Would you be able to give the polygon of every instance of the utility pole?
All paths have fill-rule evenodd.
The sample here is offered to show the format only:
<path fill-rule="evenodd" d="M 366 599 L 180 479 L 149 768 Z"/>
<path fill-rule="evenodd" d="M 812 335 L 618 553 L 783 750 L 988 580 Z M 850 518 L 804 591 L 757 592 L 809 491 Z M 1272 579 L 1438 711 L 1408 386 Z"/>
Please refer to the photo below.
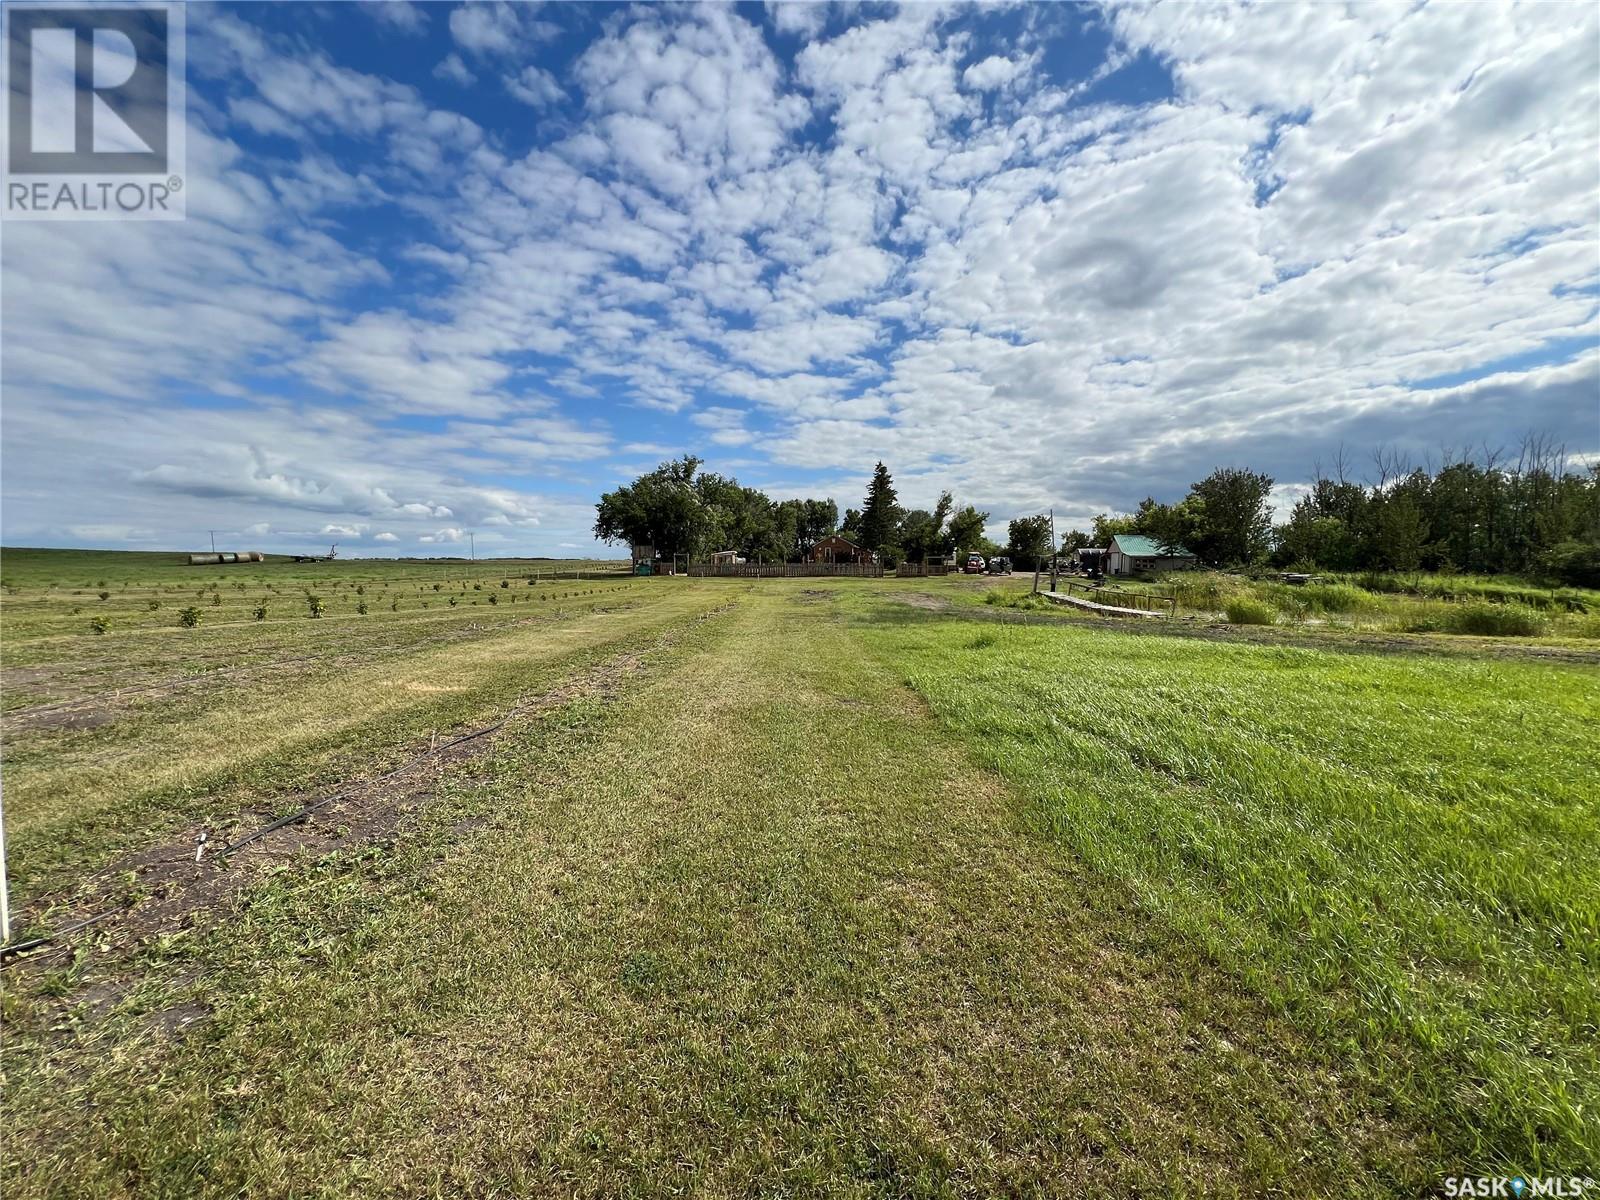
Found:
<path fill-rule="evenodd" d="M 215 530 L 208 530 L 211 542 L 211 550 L 214 554 L 216 550 L 215 545 Z"/>
<path fill-rule="evenodd" d="M 1051 560 L 1051 593 L 1058 591 L 1058 579 L 1057 546 L 1052 506 L 1050 513 L 1049 551 Z"/>
<path fill-rule="evenodd" d="M 475 534 L 471 531 L 469 531 L 469 551 L 472 561 L 475 561 Z"/>

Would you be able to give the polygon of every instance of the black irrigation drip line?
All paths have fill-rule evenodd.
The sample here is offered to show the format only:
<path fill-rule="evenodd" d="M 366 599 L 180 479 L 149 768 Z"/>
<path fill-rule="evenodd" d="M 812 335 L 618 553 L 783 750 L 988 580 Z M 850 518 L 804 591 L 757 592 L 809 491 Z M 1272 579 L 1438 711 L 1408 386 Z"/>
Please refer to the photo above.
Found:
<path fill-rule="evenodd" d="M 68 925 L 50 933 L 23 942 L 7 944 L 0 947 L 0 959 L 8 958 L 49 944 L 118 913 L 124 910 L 119 908 L 105 911 L 90 917 Z"/>

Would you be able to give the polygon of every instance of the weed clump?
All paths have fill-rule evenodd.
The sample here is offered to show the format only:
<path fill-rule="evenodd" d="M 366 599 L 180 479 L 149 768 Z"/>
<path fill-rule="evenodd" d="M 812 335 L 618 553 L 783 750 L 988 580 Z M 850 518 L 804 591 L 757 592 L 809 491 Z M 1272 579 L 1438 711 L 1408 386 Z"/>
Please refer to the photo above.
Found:
<path fill-rule="evenodd" d="M 179 618 L 179 625 L 186 628 L 192 628 L 200 625 L 201 613 L 197 607 L 190 606 L 180 611 Z"/>
<path fill-rule="evenodd" d="M 1240 595 L 1231 598 L 1227 601 L 1224 610 L 1229 623 L 1239 625 L 1271 625 L 1276 622 L 1277 612 L 1276 608 L 1268 602 L 1251 596 Z"/>
<path fill-rule="evenodd" d="M 1449 632 L 1487 636 L 1537 636 L 1545 632 L 1547 623 L 1545 615 L 1537 609 L 1524 604 L 1475 601 L 1453 606 L 1448 618 L 1447 627 Z"/>
<path fill-rule="evenodd" d="M 111 622 L 107 617 L 101 616 L 94 616 L 90 622 L 90 629 L 97 635 L 103 635 L 111 628 Z"/>
<path fill-rule="evenodd" d="M 1185 608 L 1201 611 L 1215 611 L 1221 609 L 1230 597 L 1237 593 L 1238 585 L 1234 580 L 1216 572 L 1175 572 L 1167 580 L 1179 605 Z"/>

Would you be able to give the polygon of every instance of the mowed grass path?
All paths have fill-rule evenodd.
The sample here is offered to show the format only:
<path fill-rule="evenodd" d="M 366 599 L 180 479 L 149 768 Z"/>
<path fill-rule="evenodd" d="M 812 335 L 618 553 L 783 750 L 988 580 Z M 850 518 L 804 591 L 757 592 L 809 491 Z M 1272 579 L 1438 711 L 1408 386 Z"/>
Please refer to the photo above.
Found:
<path fill-rule="evenodd" d="M 636 685 L 610 705 L 588 698 L 507 728 L 491 756 L 448 778 L 420 827 L 388 851 L 341 858 L 261 884 L 236 922 L 147 959 L 145 981 L 110 1015 L 57 1035 L 33 1026 L 25 1003 L 9 1053 L 7 1195 L 922 1195 L 1411 1194 L 1430 1183 L 1426 1130 L 1407 1129 L 1293 1028 L 1046 829 L 866 644 L 840 609 L 844 589 L 697 585 L 735 603 L 653 655 Z M 180 1002 L 208 1014 L 177 1037 L 152 1017 Z"/>

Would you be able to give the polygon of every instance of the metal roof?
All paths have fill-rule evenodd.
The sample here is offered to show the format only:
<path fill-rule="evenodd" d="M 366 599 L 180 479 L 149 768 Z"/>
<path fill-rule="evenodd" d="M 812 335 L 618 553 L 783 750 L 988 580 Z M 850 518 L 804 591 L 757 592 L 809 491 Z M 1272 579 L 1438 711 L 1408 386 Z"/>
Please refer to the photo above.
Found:
<path fill-rule="evenodd" d="M 1127 557 L 1155 557 L 1192 556 L 1189 551 L 1180 546 L 1165 551 L 1154 539 L 1142 535 L 1118 534 L 1113 537 L 1112 546 Z"/>

